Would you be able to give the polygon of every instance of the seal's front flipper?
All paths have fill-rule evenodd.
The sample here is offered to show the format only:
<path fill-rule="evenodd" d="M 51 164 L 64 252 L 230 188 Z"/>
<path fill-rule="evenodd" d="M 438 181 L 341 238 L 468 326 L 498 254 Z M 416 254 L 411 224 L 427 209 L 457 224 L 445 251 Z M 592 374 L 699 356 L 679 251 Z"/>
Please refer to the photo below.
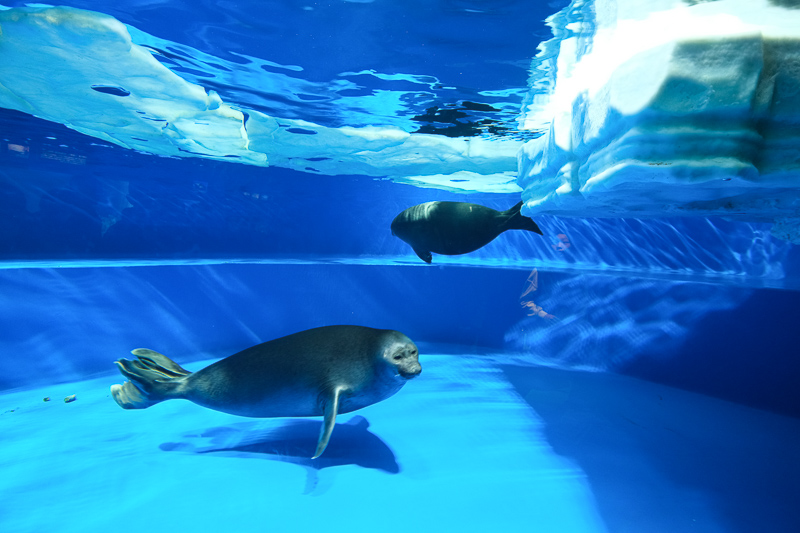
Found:
<path fill-rule="evenodd" d="M 432 262 L 432 255 L 430 251 L 421 251 L 417 248 L 413 248 L 416 255 L 425 262 L 429 264 Z"/>
<path fill-rule="evenodd" d="M 316 451 L 312 459 L 318 458 L 324 451 L 328 444 L 331 435 L 335 425 L 335 419 L 338 411 L 340 394 L 342 389 L 337 387 L 330 398 L 326 399 L 323 409 L 324 421 L 321 430 Z"/>

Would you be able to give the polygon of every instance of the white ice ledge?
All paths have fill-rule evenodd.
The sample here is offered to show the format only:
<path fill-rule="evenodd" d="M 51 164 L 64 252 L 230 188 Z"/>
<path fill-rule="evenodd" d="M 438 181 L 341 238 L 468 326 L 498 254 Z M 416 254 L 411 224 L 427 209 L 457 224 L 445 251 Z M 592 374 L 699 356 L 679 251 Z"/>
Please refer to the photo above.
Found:
<path fill-rule="evenodd" d="M 379 176 L 424 187 L 433 187 L 459 191 L 520 192 L 515 180 L 516 155 L 522 143 L 514 140 L 494 140 L 476 137 L 456 138 L 407 132 L 392 126 L 331 128 L 300 120 L 269 116 L 222 99 L 215 93 L 181 78 L 153 57 L 154 51 L 133 41 L 128 27 L 112 17 L 101 13 L 65 7 L 27 7 L 0 10 L 0 107 L 17 110 L 67 126 L 82 133 L 134 150 L 168 157 L 199 157 L 262 166 L 273 165 L 313 173 Z"/>
<path fill-rule="evenodd" d="M 705 3 L 693 0 L 573 0 L 570 6 L 548 20 L 556 37 L 542 45 L 534 62 L 531 90 L 521 117 L 521 128 L 543 130 L 546 134 L 527 143 L 519 154 L 518 184 L 523 188 L 524 214 L 550 213 L 565 216 L 631 216 L 720 215 L 749 221 L 775 221 L 774 234 L 800 243 L 800 15 L 800 2 L 780 0 L 721 0 Z"/>

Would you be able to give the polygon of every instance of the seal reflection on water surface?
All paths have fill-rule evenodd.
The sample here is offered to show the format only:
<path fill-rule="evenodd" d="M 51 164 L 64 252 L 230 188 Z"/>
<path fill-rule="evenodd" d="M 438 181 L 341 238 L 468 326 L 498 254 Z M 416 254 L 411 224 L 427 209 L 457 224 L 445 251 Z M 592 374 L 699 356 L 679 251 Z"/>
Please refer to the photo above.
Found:
<path fill-rule="evenodd" d="M 325 416 L 314 458 L 322 454 L 333 430 L 337 413 L 351 412 L 384 400 L 399 391 L 407 381 L 421 373 L 417 347 L 406 335 L 393 330 L 382 330 L 359 326 L 326 326 L 296 333 L 251 347 L 214 363 L 194 373 L 187 371 L 162 354 L 148 349 L 133 350 L 136 360 L 121 359 L 116 362 L 121 372 L 129 381 L 111 387 L 112 397 L 124 409 L 142 409 L 168 399 L 186 399 L 207 408 L 236 415 L 252 417 L 284 417 Z"/>

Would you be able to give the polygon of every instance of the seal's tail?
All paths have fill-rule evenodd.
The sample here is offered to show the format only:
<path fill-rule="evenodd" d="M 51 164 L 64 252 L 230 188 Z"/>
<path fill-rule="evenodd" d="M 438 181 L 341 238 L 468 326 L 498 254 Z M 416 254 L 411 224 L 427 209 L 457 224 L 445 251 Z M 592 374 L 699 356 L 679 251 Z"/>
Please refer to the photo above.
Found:
<path fill-rule="evenodd" d="M 513 207 L 502 213 L 507 217 L 505 225 L 505 230 L 512 229 L 525 230 L 534 232 L 543 235 L 543 233 L 535 222 L 531 219 L 520 214 L 520 210 L 524 202 L 521 201 Z"/>
<path fill-rule="evenodd" d="M 114 399 L 123 409 L 143 409 L 167 399 L 178 397 L 178 389 L 184 378 L 191 373 L 160 353 L 147 349 L 137 349 L 130 352 L 138 358 L 134 360 L 121 359 L 115 362 L 123 375 L 130 380 L 124 383 L 112 385 L 111 392 Z"/>

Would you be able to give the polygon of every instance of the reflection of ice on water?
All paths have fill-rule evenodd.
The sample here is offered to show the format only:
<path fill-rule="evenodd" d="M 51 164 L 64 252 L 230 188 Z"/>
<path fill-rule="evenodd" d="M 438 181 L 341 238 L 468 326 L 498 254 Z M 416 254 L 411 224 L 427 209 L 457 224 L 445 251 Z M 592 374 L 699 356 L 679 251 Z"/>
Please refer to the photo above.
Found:
<path fill-rule="evenodd" d="M 547 319 L 552 319 L 557 318 L 553 315 L 548 313 L 541 307 L 536 304 L 531 300 L 521 301 L 522 306 L 529 309 L 528 316 L 538 316 Z M 528 285 L 521 295 L 521 299 L 527 295 L 537 290 L 538 286 L 538 271 L 534 268 L 527 279 Z"/>

